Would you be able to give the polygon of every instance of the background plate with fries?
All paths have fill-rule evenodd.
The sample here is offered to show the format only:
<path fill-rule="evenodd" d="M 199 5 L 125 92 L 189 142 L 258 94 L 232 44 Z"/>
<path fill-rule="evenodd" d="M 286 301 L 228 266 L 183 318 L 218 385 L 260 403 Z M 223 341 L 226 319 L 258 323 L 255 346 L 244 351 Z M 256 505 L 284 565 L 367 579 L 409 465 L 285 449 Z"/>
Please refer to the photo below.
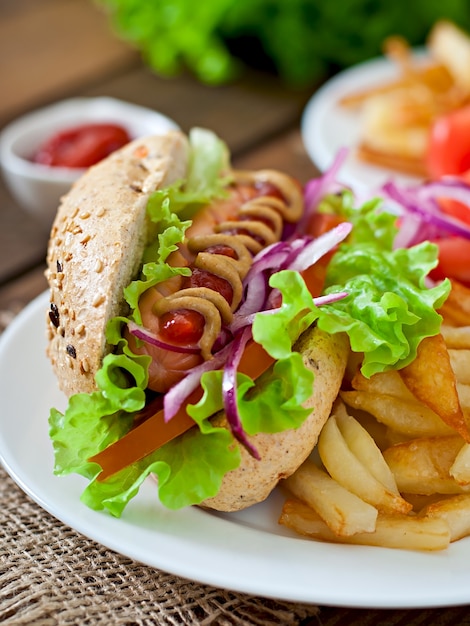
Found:
<path fill-rule="evenodd" d="M 193 508 L 176 511 L 166 510 L 157 503 L 155 487 L 149 480 L 119 520 L 90 510 L 78 500 L 84 484 L 79 476 L 56 479 L 52 473 L 53 459 L 47 431 L 47 419 L 50 406 L 63 407 L 64 400 L 59 392 L 45 356 L 43 320 L 48 301 L 44 293 L 19 315 L 2 336 L 0 342 L 0 395 L 2 406 L 0 425 L 0 457 L 4 466 L 17 483 L 32 499 L 62 522 L 110 549 L 146 564 L 200 582 L 237 591 L 288 600 L 340 606 L 382 608 L 414 608 L 466 604 L 470 603 L 470 539 L 463 539 L 451 544 L 446 550 L 430 551 L 391 549 L 358 545 L 333 544 L 304 539 L 277 522 L 286 496 L 278 490 L 264 503 L 237 514 L 220 515 Z M 387 497 L 402 506 L 401 500 L 392 495 Z M 27 385 L 28 393 L 21 391 L 21 384 Z M 378 466 L 377 477 L 385 481 Z"/>
<path fill-rule="evenodd" d="M 436 130 L 436 121 L 461 110 L 466 110 L 470 103 L 470 35 L 448 20 L 438 20 L 428 34 L 425 48 L 414 51 L 403 37 L 391 35 L 383 42 L 384 57 L 363 64 L 341 73 L 323 86 L 307 105 L 303 118 L 302 129 L 306 149 L 320 170 L 328 168 L 340 148 L 349 147 L 351 152 L 342 175 L 345 183 L 375 187 L 392 176 L 406 182 L 429 177 L 433 174 L 430 155 L 436 135 L 443 132 Z"/>
<path fill-rule="evenodd" d="M 399 78 L 401 70 L 387 57 L 380 57 L 363 63 L 341 72 L 324 84 L 309 101 L 303 113 L 301 129 L 304 145 L 308 154 L 318 169 L 323 172 L 331 166 L 339 150 L 345 147 L 349 149 L 349 154 L 341 169 L 341 181 L 355 187 L 371 188 L 378 187 L 392 176 L 397 180 L 407 183 L 417 182 L 420 178 L 397 173 L 385 168 L 363 162 L 356 156 L 355 151 L 360 142 L 362 129 L 362 114 L 358 109 L 341 106 L 342 98 L 362 90 L 375 89 L 379 84 L 387 83 Z M 424 56 L 424 52 L 419 50 L 413 53 L 418 60 Z"/>

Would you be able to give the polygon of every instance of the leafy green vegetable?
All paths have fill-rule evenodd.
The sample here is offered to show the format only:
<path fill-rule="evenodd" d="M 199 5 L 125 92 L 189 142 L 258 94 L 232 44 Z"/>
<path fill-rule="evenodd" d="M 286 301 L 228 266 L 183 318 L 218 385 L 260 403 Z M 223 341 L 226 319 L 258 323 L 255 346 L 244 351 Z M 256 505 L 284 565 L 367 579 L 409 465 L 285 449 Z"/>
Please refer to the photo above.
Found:
<path fill-rule="evenodd" d="M 324 330 L 330 333 L 345 331 L 349 335 L 352 349 L 357 352 L 364 352 L 362 371 L 367 377 L 384 370 L 402 368 L 415 359 L 420 340 L 439 332 L 442 319 L 436 311 L 446 299 L 450 290 L 450 284 L 447 280 L 429 289 L 425 281 L 430 270 L 437 265 L 437 246 L 428 242 L 406 249 L 393 249 L 393 242 L 397 231 L 396 216 L 380 209 L 381 200 L 373 200 L 358 208 L 354 207 L 352 195 L 348 192 L 324 200 L 320 209 L 324 211 L 333 210 L 353 223 L 354 227 L 348 241 L 341 245 L 328 266 L 325 293 L 347 291 L 348 297 L 332 304 L 323 310 L 317 323 Z"/>
<path fill-rule="evenodd" d="M 338 70 L 380 54 L 383 41 L 388 35 L 401 34 L 413 45 L 422 45 L 430 29 L 438 19 L 448 18 L 466 29 L 470 29 L 470 14 L 467 0 L 416 0 L 407 3 L 382 0 L 236 0 L 207 0 L 200 2 L 187 0 L 94 0 L 109 13 L 111 23 L 117 34 L 140 50 L 146 63 L 158 73 L 164 75 L 175 75 L 187 67 L 191 69 L 201 81 L 216 84 L 229 80 L 240 73 L 243 64 L 263 69 L 273 69 L 290 85 L 303 85 L 315 83 Z"/>

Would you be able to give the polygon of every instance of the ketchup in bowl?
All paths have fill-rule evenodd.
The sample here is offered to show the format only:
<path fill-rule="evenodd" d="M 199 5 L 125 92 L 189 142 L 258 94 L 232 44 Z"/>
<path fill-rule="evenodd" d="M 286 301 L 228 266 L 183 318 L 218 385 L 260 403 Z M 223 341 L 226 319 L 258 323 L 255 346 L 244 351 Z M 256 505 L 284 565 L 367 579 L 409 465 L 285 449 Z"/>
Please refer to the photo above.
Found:
<path fill-rule="evenodd" d="M 130 141 L 131 138 L 126 129 L 117 124 L 105 123 L 88 123 L 58 132 L 44 143 L 33 156 L 33 162 L 51 166 L 75 168 L 85 168 L 95 164 Z"/>

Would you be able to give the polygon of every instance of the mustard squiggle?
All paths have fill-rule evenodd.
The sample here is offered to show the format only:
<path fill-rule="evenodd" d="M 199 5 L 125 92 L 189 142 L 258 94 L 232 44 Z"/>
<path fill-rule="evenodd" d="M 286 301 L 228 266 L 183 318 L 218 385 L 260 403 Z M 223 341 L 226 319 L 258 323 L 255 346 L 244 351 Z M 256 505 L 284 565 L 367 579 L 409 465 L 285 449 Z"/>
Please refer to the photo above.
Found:
<path fill-rule="evenodd" d="M 212 349 L 222 329 L 222 324 L 229 325 L 243 297 L 243 281 L 251 266 L 253 256 L 263 248 L 280 240 L 282 235 L 284 222 L 297 222 L 303 213 L 303 198 L 301 189 L 290 176 L 274 170 L 261 170 L 257 172 L 234 171 L 235 183 L 252 184 L 267 183 L 279 190 L 282 198 L 268 195 L 259 196 L 249 200 L 240 206 L 235 219 L 223 221 L 216 225 L 214 234 L 196 235 L 188 239 L 187 244 L 189 250 L 197 255 L 192 266 L 222 278 L 228 282 L 232 289 L 232 299 L 230 305 L 221 294 L 208 287 L 188 287 L 157 301 L 152 309 L 158 317 L 168 312 L 184 309 L 196 311 L 204 317 L 205 324 L 203 334 L 199 342 L 202 357 L 206 360 L 212 358 Z M 215 246 L 225 246 L 233 249 L 235 258 L 212 251 L 206 251 Z"/>

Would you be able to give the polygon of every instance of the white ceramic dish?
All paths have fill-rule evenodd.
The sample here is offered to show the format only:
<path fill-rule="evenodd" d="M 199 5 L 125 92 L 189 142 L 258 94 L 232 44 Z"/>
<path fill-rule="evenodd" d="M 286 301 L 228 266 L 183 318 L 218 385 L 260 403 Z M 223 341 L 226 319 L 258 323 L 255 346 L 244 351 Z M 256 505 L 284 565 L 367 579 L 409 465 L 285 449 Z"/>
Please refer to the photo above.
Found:
<path fill-rule="evenodd" d="M 345 546 L 317 543 L 293 535 L 275 523 L 282 503 L 282 495 L 276 492 L 264 503 L 237 514 L 216 514 L 193 508 L 169 512 L 157 502 L 153 482 L 147 482 L 119 519 L 87 509 L 78 498 L 85 484 L 78 475 L 59 479 L 52 474 L 53 456 L 47 432 L 47 418 L 51 405 L 61 409 L 65 405 L 45 356 L 44 321 L 49 297 L 44 293 L 30 304 L 7 329 L 0 339 L 0 394 L 2 410 L 0 421 L 0 458 L 5 468 L 21 488 L 44 509 L 77 531 L 111 549 L 148 565 L 207 584 L 253 594 L 289 600 L 339 606 L 382 608 L 410 608 L 468 604 L 470 600 L 470 540 L 462 540 L 441 553 L 423 553 L 354 546 Z"/>
<path fill-rule="evenodd" d="M 376 87 L 397 77 L 399 73 L 396 66 L 386 58 L 378 58 L 358 65 L 339 73 L 323 85 L 308 102 L 303 113 L 301 125 L 302 138 L 307 152 L 314 163 L 322 172 L 329 168 L 340 148 L 349 148 L 348 156 L 341 170 L 341 181 L 358 189 L 372 189 L 380 187 L 385 181 L 391 178 L 406 183 L 418 182 L 416 178 L 400 174 L 382 167 L 366 164 L 357 158 L 355 151 L 360 139 L 361 127 L 361 112 L 340 106 L 339 101 L 344 96 L 371 87 Z M 416 52 L 417 56 L 423 57 L 422 53 Z"/>
<path fill-rule="evenodd" d="M 153 110 L 112 98 L 100 97 L 98 98 L 80 98 L 65 100 L 32 112 L 17 119 L 3 129 L 0 135 L 0 161 L 4 178 L 10 192 L 20 206 L 38 218 L 46 227 L 50 226 L 61 196 L 67 192 L 73 182 L 82 174 L 84 170 L 58 167 L 51 167 L 31 162 L 30 158 L 42 143 L 59 131 L 88 122 L 106 122 L 122 124 L 133 138 L 151 134 L 161 133 L 178 128 L 176 122 Z"/>

